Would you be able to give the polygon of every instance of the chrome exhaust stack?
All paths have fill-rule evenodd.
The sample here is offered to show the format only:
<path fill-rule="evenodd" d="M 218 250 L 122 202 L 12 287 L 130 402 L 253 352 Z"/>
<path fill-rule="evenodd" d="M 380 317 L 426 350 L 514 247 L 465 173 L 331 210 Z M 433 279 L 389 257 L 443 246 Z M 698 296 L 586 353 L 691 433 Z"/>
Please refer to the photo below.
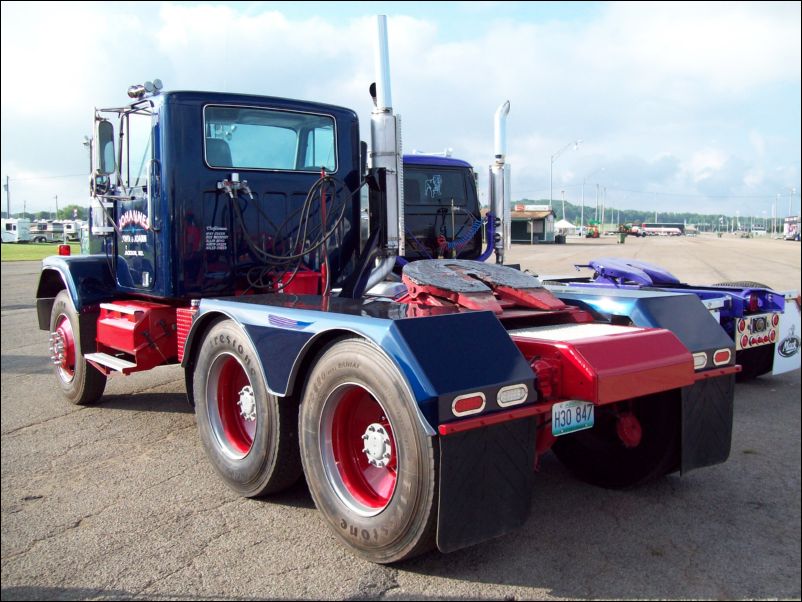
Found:
<path fill-rule="evenodd" d="M 495 113 L 494 122 L 494 163 L 490 166 L 489 181 L 489 189 L 490 211 L 494 220 L 494 246 L 497 264 L 504 264 L 504 251 L 509 250 L 511 221 L 510 206 L 510 167 L 506 162 L 506 121 L 510 108 L 509 100 L 498 107 Z"/>
<path fill-rule="evenodd" d="M 386 212 L 386 221 L 383 225 L 386 233 L 385 258 L 379 271 L 388 263 L 391 269 L 396 257 L 404 255 L 404 213 L 403 190 L 403 166 L 400 117 L 394 116 L 392 108 L 387 27 L 387 19 L 385 15 L 377 15 L 378 32 L 375 59 L 376 78 L 375 105 L 371 117 L 371 166 L 376 169 L 382 168 L 386 169 L 386 186 L 385 190 Z"/>

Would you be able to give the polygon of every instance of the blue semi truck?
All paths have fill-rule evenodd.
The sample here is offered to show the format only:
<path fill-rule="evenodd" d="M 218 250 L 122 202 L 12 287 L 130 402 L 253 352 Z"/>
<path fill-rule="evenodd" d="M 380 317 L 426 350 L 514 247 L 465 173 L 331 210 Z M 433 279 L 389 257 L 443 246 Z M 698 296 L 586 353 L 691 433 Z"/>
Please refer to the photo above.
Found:
<path fill-rule="evenodd" d="M 385 21 L 379 18 L 380 76 L 372 92 L 371 148 L 361 141 L 357 114 L 347 108 L 277 97 L 189 91 L 163 92 L 158 81 L 129 87 L 129 103 L 94 111 L 90 192 L 94 201 L 89 255 L 46 258 L 36 291 L 39 327 L 48 332 L 55 382 L 68 402 L 87 405 L 102 399 L 107 378 L 174 364 L 183 367 L 188 400 L 195 410 L 200 441 L 213 468 L 229 487 L 246 497 L 271 495 L 306 477 L 313 500 L 334 536 L 354 553 L 373 562 L 390 563 L 436 548 L 448 552 L 507 533 L 528 519 L 537 458 L 551 449 L 577 476 L 604 486 L 623 487 L 725 461 L 730 451 L 735 360 L 694 365 L 693 353 L 715 356 L 731 352 L 732 344 L 693 295 L 633 293 L 630 303 L 644 313 L 685 316 L 696 328 L 677 334 L 665 328 L 618 324 L 555 297 L 535 277 L 507 267 L 474 261 L 477 215 L 449 199 L 435 221 L 435 257 L 409 261 L 408 229 L 419 241 L 430 226 L 405 219 L 405 183 L 399 131 L 390 96 Z M 500 260 L 504 244 L 503 210 L 491 239 Z M 368 199 L 369 226 L 362 237 L 362 196 Z M 451 185 L 442 171 L 441 192 Z"/>

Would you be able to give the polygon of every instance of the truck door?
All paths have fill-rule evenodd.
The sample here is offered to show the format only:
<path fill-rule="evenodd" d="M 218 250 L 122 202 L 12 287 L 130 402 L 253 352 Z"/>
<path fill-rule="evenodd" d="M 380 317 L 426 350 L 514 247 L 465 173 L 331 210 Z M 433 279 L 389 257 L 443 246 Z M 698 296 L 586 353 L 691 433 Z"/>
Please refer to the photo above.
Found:
<path fill-rule="evenodd" d="M 140 290 L 152 290 L 156 281 L 155 264 L 155 243 L 152 210 L 154 204 L 151 197 L 153 193 L 150 175 L 153 170 L 154 159 L 153 126 L 154 117 L 149 107 L 137 108 L 122 115 L 121 120 L 120 182 L 123 193 L 117 203 L 116 217 L 119 234 L 117 250 L 116 276 L 119 287 Z"/>

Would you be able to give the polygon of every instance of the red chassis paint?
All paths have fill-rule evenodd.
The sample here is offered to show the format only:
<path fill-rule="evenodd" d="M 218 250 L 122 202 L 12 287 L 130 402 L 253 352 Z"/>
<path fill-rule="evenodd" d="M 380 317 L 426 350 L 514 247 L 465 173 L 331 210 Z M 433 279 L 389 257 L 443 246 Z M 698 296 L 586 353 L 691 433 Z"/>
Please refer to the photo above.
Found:
<path fill-rule="evenodd" d="M 126 368 L 121 372 L 126 373 L 147 370 L 156 366 L 175 362 L 177 358 L 177 327 L 176 308 L 168 305 L 136 300 L 123 300 L 112 303 L 101 303 L 97 326 L 97 350 L 111 355 L 126 354 L 137 365 L 133 368 Z M 107 367 L 92 363 L 103 372 L 108 373 Z"/>

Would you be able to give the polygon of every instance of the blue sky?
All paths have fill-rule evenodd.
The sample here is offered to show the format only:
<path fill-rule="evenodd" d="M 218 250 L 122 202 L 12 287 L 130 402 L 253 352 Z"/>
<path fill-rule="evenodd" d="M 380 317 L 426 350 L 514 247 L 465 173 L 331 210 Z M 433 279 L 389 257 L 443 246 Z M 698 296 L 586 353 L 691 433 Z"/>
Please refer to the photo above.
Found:
<path fill-rule="evenodd" d="M 551 156 L 573 140 L 583 139 L 578 148 L 565 151 L 553 164 L 553 196 L 578 203 L 584 180 L 587 204 L 593 204 L 596 185 L 607 190 L 607 204 L 621 208 L 700 211 L 725 214 L 786 215 L 792 187 L 792 212 L 799 212 L 801 126 L 800 85 L 800 2 L 732 3 L 322 2 L 2 3 L 2 135 L 1 176 L 11 178 L 12 211 L 51 209 L 58 194 L 59 204 L 86 203 L 86 152 L 81 143 L 90 132 L 92 107 L 122 105 L 128 85 L 160 76 L 166 88 L 231 91 L 317 100 L 354 108 L 363 122 L 362 137 L 367 140 L 371 103 L 366 91 L 373 78 L 374 14 L 388 14 L 394 106 L 403 117 L 405 150 L 437 151 L 448 147 L 478 168 L 483 193 L 492 152 L 494 110 L 505 100 L 511 100 L 508 135 L 513 197 L 549 198 Z"/>

